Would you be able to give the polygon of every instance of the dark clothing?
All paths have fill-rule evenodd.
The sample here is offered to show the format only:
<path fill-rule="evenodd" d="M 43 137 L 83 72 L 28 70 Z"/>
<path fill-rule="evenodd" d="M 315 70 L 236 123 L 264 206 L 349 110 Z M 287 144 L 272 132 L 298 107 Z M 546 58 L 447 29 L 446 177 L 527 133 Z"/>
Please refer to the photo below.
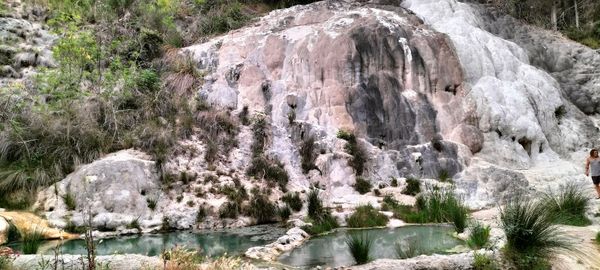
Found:
<path fill-rule="evenodd" d="M 600 176 L 593 176 L 591 177 L 594 185 L 599 185 L 600 183 Z"/>

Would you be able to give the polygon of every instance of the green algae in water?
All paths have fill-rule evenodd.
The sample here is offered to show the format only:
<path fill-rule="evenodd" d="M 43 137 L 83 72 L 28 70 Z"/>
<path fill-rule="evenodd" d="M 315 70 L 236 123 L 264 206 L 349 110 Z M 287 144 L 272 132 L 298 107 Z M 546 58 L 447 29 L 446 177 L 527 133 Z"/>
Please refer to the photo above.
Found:
<path fill-rule="evenodd" d="M 421 250 L 420 254 L 431 254 L 435 253 L 442 254 L 446 253 L 457 246 L 464 243 L 460 240 L 455 238 L 451 235 L 454 231 L 453 227 L 448 226 L 428 225 L 419 225 L 394 228 L 360 230 L 368 233 L 373 240 L 372 247 L 370 255 L 372 259 L 387 258 L 396 258 L 395 244 L 410 241 L 418 241 Z M 304 268 L 308 268 L 316 266 L 325 266 L 336 267 L 353 265 L 354 261 L 346 245 L 346 235 L 357 230 L 340 230 L 330 234 L 316 237 L 310 239 L 302 245 L 280 256 L 279 261 L 284 264 Z"/>
<path fill-rule="evenodd" d="M 274 242 L 277 238 L 285 234 L 285 229 L 267 225 L 257 226 L 219 231 L 211 232 L 202 232 L 178 231 L 169 233 L 136 235 L 97 240 L 96 249 L 98 255 L 127 254 L 138 254 L 150 256 L 158 256 L 163 249 L 168 249 L 177 245 L 192 249 L 201 251 L 202 256 L 208 256 L 215 257 L 220 256 L 226 253 L 233 256 L 238 255 L 242 255 L 248 248 L 263 245 Z M 87 254 L 84 240 L 80 239 L 64 241 L 61 248 L 61 254 Z M 39 253 L 44 254 L 53 254 L 52 248 L 60 243 L 57 241 L 47 241 L 44 246 L 40 247 Z M 20 246 L 16 242 L 12 247 L 19 250 Z"/>

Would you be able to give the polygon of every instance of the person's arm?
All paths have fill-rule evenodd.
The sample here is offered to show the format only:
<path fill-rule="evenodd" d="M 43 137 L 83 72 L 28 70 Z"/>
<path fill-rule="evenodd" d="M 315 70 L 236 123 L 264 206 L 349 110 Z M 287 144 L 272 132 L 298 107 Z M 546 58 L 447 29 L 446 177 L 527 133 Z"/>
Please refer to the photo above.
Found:
<path fill-rule="evenodd" d="M 585 175 L 588 176 L 589 176 L 589 170 L 590 162 L 589 158 L 586 159 L 585 170 Z"/>

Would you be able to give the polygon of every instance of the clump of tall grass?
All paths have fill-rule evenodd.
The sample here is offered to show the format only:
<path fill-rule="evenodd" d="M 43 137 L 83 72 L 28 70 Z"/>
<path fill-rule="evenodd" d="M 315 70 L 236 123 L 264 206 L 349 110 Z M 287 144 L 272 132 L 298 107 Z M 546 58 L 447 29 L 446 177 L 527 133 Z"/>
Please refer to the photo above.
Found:
<path fill-rule="evenodd" d="M 370 182 L 367 180 L 361 177 L 356 177 L 355 183 L 353 186 L 355 190 L 361 194 L 364 194 L 370 191 L 371 191 L 372 186 Z"/>
<path fill-rule="evenodd" d="M 389 220 L 388 217 L 381 213 L 379 211 L 369 204 L 367 205 L 360 206 L 356 208 L 354 213 L 347 219 L 347 226 L 352 228 L 356 228 L 373 227 L 385 226 Z"/>
<path fill-rule="evenodd" d="M 361 264 L 365 264 L 371 260 L 370 253 L 373 241 L 374 240 L 369 237 L 368 233 L 351 233 L 346 239 L 346 244 L 356 263 L 360 265 Z"/>
<path fill-rule="evenodd" d="M 557 193 L 551 191 L 543 194 L 541 203 L 545 206 L 545 210 L 553 216 L 555 223 L 576 226 L 586 226 L 591 224 L 591 221 L 586 217 L 585 213 L 590 203 L 590 198 L 584 194 L 583 189 L 579 186 L 570 182 L 569 184 L 563 185 L 559 188 L 559 192 Z"/>
<path fill-rule="evenodd" d="M 187 249 L 182 246 L 176 246 L 167 250 L 163 250 L 160 256 L 166 269 L 191 270 L 199 268 L 197 264 L 202 262 L 202 259 L 197 251 Z"/>
<path fill-rule="evenodd" d="M 497 264 L 494 260 L 492 256 L 480 253 L 474 252 L 474 257 L 472 266 L 474 270 L 498 270 L 499 268 Z"/>
<path fill-rule="evenodd" d="M 247 209 L 247 214 L 255 219 L 256 223 L 259 224 L 271 223 L 277 213 L 277 207 L 271 202 L 269 200 L 267 196 L 263 194 L 255 194 L 253 198 L 250 201 L 250 203 Z"/>
<path fill-rule="evenodd" d="M 354 169 L 357 175 L 362 175 L 367 159 L 367 154 L 363 147 L 359 143 L 354 133 L 347 131 L 343 130 L 339 130 L 337 134 L 337 138 L 347 141 L 347 143 L 344 147 L 345 152 L 352 156 L 351 160 L 349 161 L 349 165 Z"/>
<path fill-rule="evenodd" d="M 546 205 L 530 200 L 517 199 L 509 202 L 500 210 L 500 225 L 506 236 L 506 243 L 503 250 L 505 256 L 517 269 L 546 269 L 550 267 L 549 260 L 561 250 L 571 250 L 574 244 L 568 240 L 563 232 L 554 224 L 555 218 L 547 209 Z"/>
<path fill-rule="evenodd" d="M 287 193 L 280 199 L 284 202 L 293 210 L 297 212 L 301 210 L 303 206 L 303 203 L 298 192 L 294 192 L 296 193 Z"/>
<path fill-rule="evenodd" d="M 303 228 L 307 233 L 312 234 L 318 234 L 332 230 L 340 226 L 337 221 L 332 215 L 330 211 L 323 206 L 322 202 L 319 197 L 319 193 L 317 189 L 312 189 L 308 194 L 308 219 L 313 225 L 308 227 Z"/>
<path fill-rule="evenodd" d="M 408 177 L 406 180 L 406 185 L 402 192 L 402 194 L 404 194 L 414 196 L 421 192 L 420 181 L 421 180 L 412 177 Z"/>
<path fill-rule="evenodd" d="M 420 243 L 418 239 L 411 239 L 409 240 L 408 240 L 403 243 L 396 243 L 395 246 L 395 250 L 397 258 L 402 259 L 406 259 L 414 257 L 421 255 L 422 251 L 421 243 Z"/>
<path fill-rule="evenodd" d="M 597 232 L 596 234 L 595 241 L 596 243 L 600 245 L 600 232 Z"/>
<path fill-rule="evenodd" d="M 75 198 L 72 193 L 68 192 L 62 197 L 62 198 L 68 211 L 72 211 L 76 209 L 76 202 Z"/>
<path fill-rule="evenodd" d="M 41 244 L 43 238 L 42 236 L 42 232 L 38 231 L 39 230 L 34 230 L 34 231 L 23 233 L 21 238 L 22 242 L 22 252 L 25 254 L 36 254 Z"/>
<path fill-rule="evenodd" d="M 482 225 L 482 224 L 478 222 L 474 222 L 473 226 L 471 228 L 470 234 L 468 239 L 467 240 L 467 245 L 473 249 L 479 249 L 484 247 L 488 244 L 490 235 L 491 229 L 490 227 L 486 225 Z"/>
<path fill-rule="evenodd" d="M 400 204 L 390 196 L 384 197 L 385 208 L 392 211 L 395 217 L 410 223 L 444 223 L 448 222 L 453 224 L 457 232 L 462 233 L 467 226 L 468 216 L 468 210 L 464 204 L 451 192 L 447 191 L 433 189 L 418 196 L 414 207 Z"/>

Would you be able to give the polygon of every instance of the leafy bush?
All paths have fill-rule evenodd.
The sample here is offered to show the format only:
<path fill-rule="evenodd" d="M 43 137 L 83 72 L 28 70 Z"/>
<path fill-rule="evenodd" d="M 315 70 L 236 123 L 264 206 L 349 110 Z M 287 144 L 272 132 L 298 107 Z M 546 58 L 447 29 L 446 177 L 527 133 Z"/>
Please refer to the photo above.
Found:
<path fill-rule="evenodd" d="M 418 256 L 422 254 L 422 250 L 421 243 L 418 239 L 413 239 L 406 241 L 403 243 L 396 243 L 395 245 L 395 249 L 397 258 L 402 259 L 406 259 Z"/>
<path fill-rule="evenodd" d="M 403 194 L 414 196 L 421 192 L 420 184 L 420 180 L 415 178 L 409 177 L 406 180 L 406 185 L 402 193 Z"/>
<path fill-rule="evenodd" d="M 347 226 L 351 228 L 378 227 L 385 226 L 389 220 L 388 217 L 381 213 L 369 204 L 367 205 L 357 207 L 355 211 L 347 220 Z"/>
<path fill-rule="evenodd" d="M 279 207 L 277 212 L 280 219 L 283 222 L 287 221 L 291 215 L 291 209 L 287 206 L 282 206 L 284 207 Z"/>
<path fill-rule="evenodd" d="M 310 170 L 314 169 L 318 169 L 314 163 L 316 158 L 315 152 L 314 154 L 315 146 L 315 139 L 312 137 L 307 138 L 309 139 L 304 140 L 300 149 L 301 161 L 301 167 L 303 171 L 303 173 L 307 174 Z"/>
<path fill-rule="evenodd" d="M 489 226 L 485 226 L 478 222 L 475 222 L 471 229 L 471 231 L 469 237 L 467 240 L 467 245 L 473 249 L 479 249 L 485 247 L 488 243 L 490 235 L 491 228 Z"/>
<path fill-rule="evenodd" d="M 328 209 L 324 208 L 321 201 L 318 197 L 319 193 L 317 189 L 312 189 L 308 194 L 308 216 L 309 220 L 312 224 L 312 226 L 303 228 L 307 233 L 312 234 L 318 234 L 332 230 L 340 226 L 334 217 L 333 217 Z"/>
<path fill-rule="evenodd" d="M 72 193 L 68 192 L 61 198 L 63 198 L 63 202 L 65 203 L 67 210 L 72 211 L 76 209 L 76 202 L 75 198 Z"/>
<path fill-rule="evenodd" d="M 385 207 L 393 212 L 395 217 L 410 223 L 431 223 L 429 222 L 440 223 L 449 222 L 453 224 L 457 232 L 462 233 L 467 226 L 468 216 L 468 210 L 459 199 L 456 198 L 452 192 L 436 190 L 432 190 L 418 197 L 414 207 L 402 205 L 389 196 L 384 197 Z"/>
<path fill-rule="evenodd" d="M 347 143 L 344 147 L 345 151 L 353 157 L 349 162 L 349 165 L 354 168 L 357 175 L 362 175 L 364 169 L 364 165 L 366 162 L 366 153 L 364 149 L 360 146 L 354 134 L 348 131 L 343 130 L 339 130 L 336 137 L 347 141 Z"/>
<path fill-rule="evenodd" d="M 257 224 L 262 224 L 269 223 L 273 222 L 277 209 L 277 207 L 272 203 L 269 200 L 266 196 L 261 194 L 256 194 L 250 201 L 247 213 L 256 220 Z"/>
<path fill-rule="evenodd" d="M 565 185 L 562 185 L 558 194 L 554 194 L 553 192 L 549 192 L 543 195 L 541 203 L 546 206 L 546 211 L 554 217 L 554 222 L 560 224 L 579 226 L 586 226 L 591 224 L 591 221 L 586 217 L 585 213 L 590 203 L 590 198 L 584 193 L 582 188 L 574 184 L 569 184 Z"/>
<path fill-rule="evenodd" d="M 500 226 L 503 230 L 506 236 L 506 243 L 504 249 L 504 254 L 507 259 L 519 269 L 540 269 L 549 267 L 549 259 L 561 250 L 568 250 L 572 248 L 572 244 L 559 229 L 557 226 L 553 225 L 554 217 L 546 210 L 546 206 L 537 202 L 525 200 L 514 200 L 507 203 L 500 211 Z"/>
<path fill-rule="evenodd" d="M 25 254 L 36 254 L 42 241 L 42 234 L 40 231 L 34 230 L 33 232 L 29 232 L 25 233 L 22 234 L 22 252 Z"/>
<path fill-rule="evenodd" d="M 498 266 L 492 257 L 487 255 L 475 252 L 474 254 L 473 269 L 474 270 L 498 270 L 499 268 Z"/>
<path fill-rule="evenodd" d="M 364 264 L 370 261 L 371 259 L 370 255 L 370 251 L 372 246 L 373 239 L 369 237 L 368 233 L 351 233 L 346 239 L 346 244 L 349 250 L 357 264 Z"/>
<path fill-rule="evenodd" d="M 287 193 L 280 199 L 284 202 L 293 210 L 297 212 L 301 210 L 303 205 L 303 203 L 298 192 L 294 192 L 296 193 Z"/>
<path fill-rule="evenodd" d="M 220 218 L 225 218 L 236 219 L 240 213 L 240 205 L 235 202 L 226 202 L 221 206 L 219 210 L 219 214 Z"/>
<path fill-rule="evenodd" d="M 367 193 L 371 190 L 372 186 L 370 182 L 361 177 L 357 177 L 355 181 L 354 188 L 355 190 L 361 194 L 363 194 Z"/>

